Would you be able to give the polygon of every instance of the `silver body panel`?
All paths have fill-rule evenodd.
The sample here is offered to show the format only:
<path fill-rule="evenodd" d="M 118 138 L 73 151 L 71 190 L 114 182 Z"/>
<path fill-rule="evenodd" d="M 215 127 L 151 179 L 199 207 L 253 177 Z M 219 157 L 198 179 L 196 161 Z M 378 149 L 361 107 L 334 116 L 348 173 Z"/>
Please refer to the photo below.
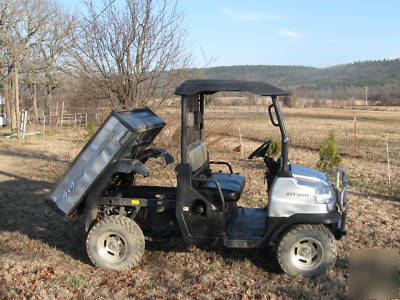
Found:
<path fill-rule="evenodd" d="M 291 164 L 291 168 L 292 174 L 294 177 L 307 179 L 312 180 L 317 180 L 329 183 L 329 179 L 328 178 L 324 173 L 317 170 L 298 165 L 294 164 Z"/>
<path fill-rule="evenodd" d="M 289 217 L 295 214 L 325 214 L 337 209 L 336 208 L 336 197 L 333 188 L 325 174 L 316 170 L 292 164 L 291 169 L 293 177 L 276 177 L 271 187 L 269 198 L 268 217 Z M 324 198 L 324 203 L 318 203 L 318 197 L 320 197 L 320 191 L 328 191 L 330 194 Z"/>
<path fill-rule="evenodd" d="M 111 114 L 96 134 L 87 144 L 71 165 L 51 195 L 50 200 L 54 202 L 55 206 L 66 216 L 70 215 L 74 210 L 82 201 L 92 186 L 107 167 L 118 158 L 122 158 L 126 153 L 130 153 L 131 148 L 138 145 L 148 145 L 163 127 L 166 124 L 148 109 L 138 109 L 125 113 L 119 118 L 118 112 Z"/>

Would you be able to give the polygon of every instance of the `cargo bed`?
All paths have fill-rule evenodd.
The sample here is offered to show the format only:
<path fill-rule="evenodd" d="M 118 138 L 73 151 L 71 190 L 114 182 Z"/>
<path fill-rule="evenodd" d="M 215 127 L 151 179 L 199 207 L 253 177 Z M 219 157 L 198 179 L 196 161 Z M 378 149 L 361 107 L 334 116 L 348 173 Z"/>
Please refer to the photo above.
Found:
<path fill-rule="evenodd" d="M 80 205 L 85 197 L 96 182 L 112 163 L 122 159 L 132 159 L 150 144 L 165 125 L 164 121 L 148 108 L 141 108 L 139 109 L 112 111 L 106 120 L 86 145 L 75 159 L 54 190 L 49 199 L 52 204 L 54 204 L 59 212 L 66 216 L 71 215 L 76 208 Z"/>

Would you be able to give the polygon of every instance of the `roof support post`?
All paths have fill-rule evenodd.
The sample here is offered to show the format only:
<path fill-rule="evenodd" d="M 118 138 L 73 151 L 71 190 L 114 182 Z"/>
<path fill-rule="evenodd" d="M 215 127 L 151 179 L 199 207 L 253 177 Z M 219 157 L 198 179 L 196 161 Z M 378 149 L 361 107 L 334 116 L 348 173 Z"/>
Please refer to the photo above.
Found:
<path fill-rule="evenodd" d="M 186 164 L 187 162 L 187 122 L 188 102 L 188 98 L 191 96 L 183 95 L 181 100 L 181 164 Z"/>
<path fill-rule="evenodd" d="M 201 93 L 200 96 L 199 100 L 200 102 L 200 112 L 201 116 L 200 125 L 199 131 L 200 129 L 200 140 L 203 141 L 204 141 L 204 118 L 205 100 L 204 93 Z"/>
<path fill-rule="evenodd" d="M 282 166 L 280 172 L 279 170 L 280 176 L 290 176 L 289 165 L 288 157 L 289 137 L 288 137 L 284 122 L 282 113 L 280 107 L 280 106 L 277 100 L 277 96 L 272 96 L 272 101 L 278 122 L 281 135 L 282 151 L 281 149 L 282 162 Z"/>

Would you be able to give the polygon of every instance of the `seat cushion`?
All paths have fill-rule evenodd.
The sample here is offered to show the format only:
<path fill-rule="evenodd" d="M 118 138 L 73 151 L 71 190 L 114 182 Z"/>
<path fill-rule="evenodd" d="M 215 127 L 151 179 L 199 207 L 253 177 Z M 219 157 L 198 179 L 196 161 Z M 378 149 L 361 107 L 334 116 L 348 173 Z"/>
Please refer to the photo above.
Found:
<path fill-rule="evenodd" d="M 239 174 L 225 173 L 212 173 L 209 178 L 215 179 L 219 184 L 221 188 L 222 193 L 226 202 L 235 202 L 239 200 L 245 185 L 245 178 Z M 207 199 L 216 203 L 220 203 L 220 198 L 217 186 L 212 182 L 201 182 L 198 189 Z"/>

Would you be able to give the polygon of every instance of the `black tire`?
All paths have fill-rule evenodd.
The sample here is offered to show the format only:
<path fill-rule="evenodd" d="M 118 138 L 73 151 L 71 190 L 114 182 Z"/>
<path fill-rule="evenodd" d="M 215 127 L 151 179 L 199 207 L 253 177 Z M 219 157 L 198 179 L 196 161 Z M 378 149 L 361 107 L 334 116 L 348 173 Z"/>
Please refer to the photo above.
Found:
<path fill-rule="evenodd" d="M 337 255 L 336 241 L 331 231 L 325 225 L 296 225 L 286 232 L 280 241 L 278 246 L 277 257 L 280 266 L 284 272 L 291 275 L 307 277 L 312 277 L 324 274 L 334 265 Z"/>
<path fill-rule="evenodd" d="M 143 255 L 145 247 L 145 242 L 143 233 L 139 226 L 130 218 L 115 215 L 115 216 L 106 217 L 94 225 L 93 226 L 88 233 L 86 243 L 87 252 L 90 259 L 95 266 L 106 269 L 115 270 L 126 270 L 138 265 Z"/>

